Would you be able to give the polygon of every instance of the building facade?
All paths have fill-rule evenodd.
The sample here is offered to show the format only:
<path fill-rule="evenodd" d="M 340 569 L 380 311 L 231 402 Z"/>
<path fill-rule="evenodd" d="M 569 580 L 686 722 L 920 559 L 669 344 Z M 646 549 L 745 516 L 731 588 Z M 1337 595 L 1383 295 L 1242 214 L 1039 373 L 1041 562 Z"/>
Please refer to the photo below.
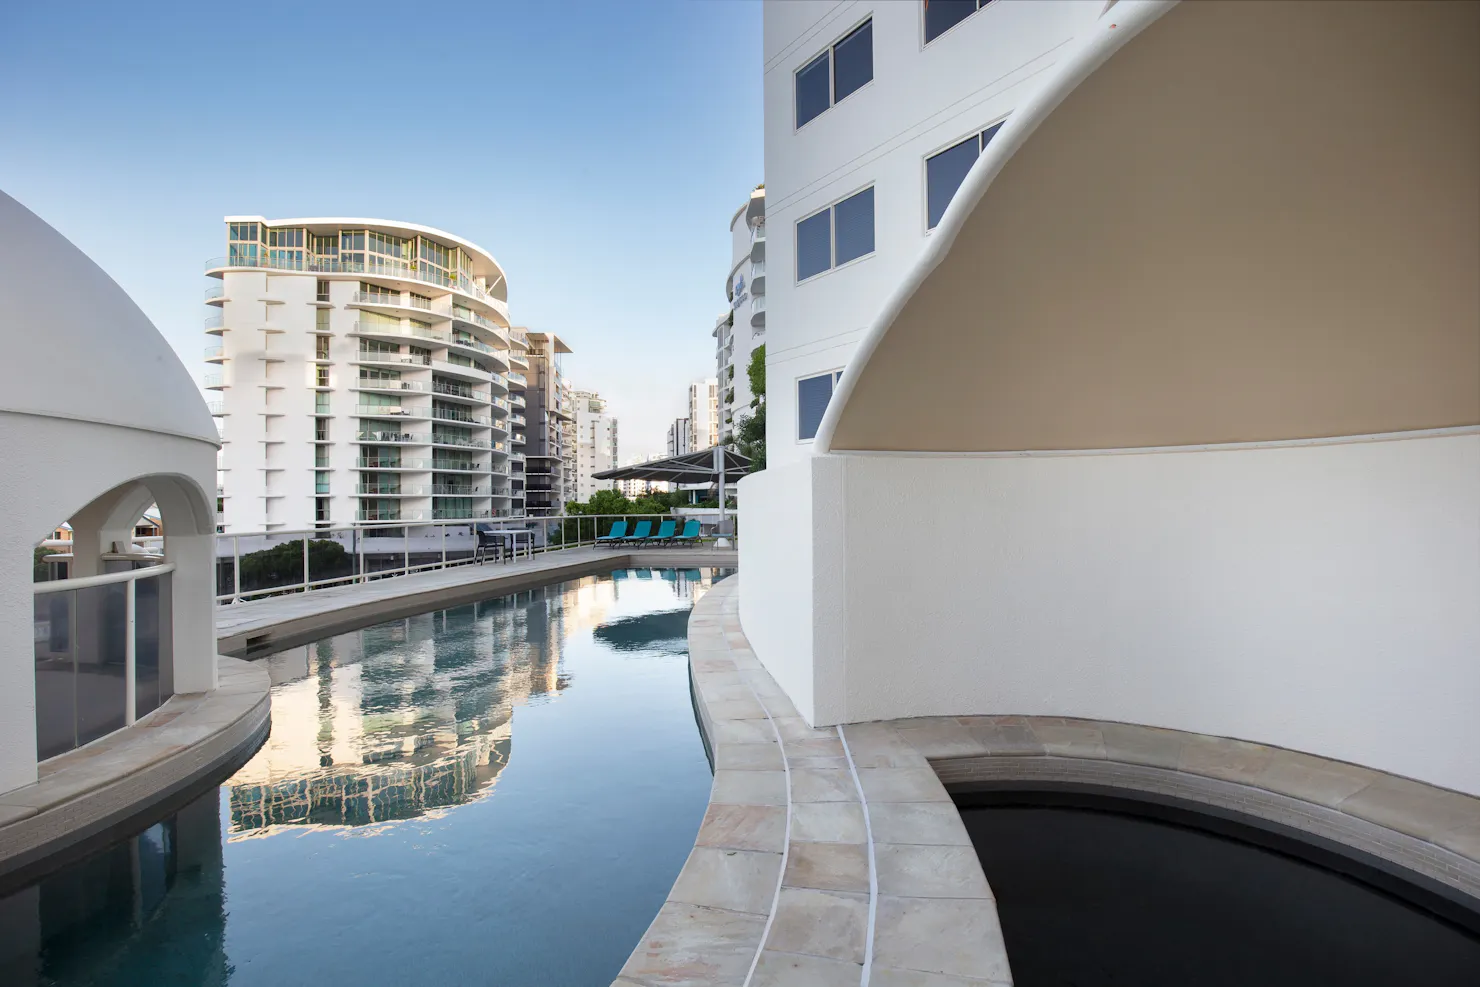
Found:
<path fill-rule="evenodd" d="M 221 522 L 228 533 L 384 522 L 476 519 L 512 515 L 509 455 L 509 371 L 514 368 L 504 271 L 489 253 L 464 239 L 426 227 L 376 220 L 326 218 L 275 220 L 241 215 L 227 218 L 227 255 L 209 262 L 206 274 L 220 281 L 206 290 L 206 303 L 219 310 L 206 320 L 206 361 L 220 368 L 206 377 L 206 387 L 222 394 L 212 408 L 221 423 Z"/>
<path fill-rule="evenodd" d="M 720 406 L 719 382 L 715 377 L 690 383 L 688 390 L 689 451 L 697 451 L 715 446 L 719 443 Z"/>
<path fill-rule="evenodd" d="M 716 341 L 716 370 L 720 387 L 718 428 L 720 441 L 729 442 L 741 417 L 754 413 L 750 406 L 752 398 L 747 371 L 753 350 L 765 342 L 766 322 L 765 212 L 765 189 L 764 185 L 756 188 L 732 217 L 730 228 L 732 243 L 732 262 L 725 288 L 729 310 L 718 319 L 712 334 Z"/>
<path fill-rule="evenodd" d="M 618 463 L 618 420 L 607 412 L 606 402 L 596 392 L 576 391 L 573 396 L 575 405 L 576 457 L 576 499 L 586 503 L 597 490 L 616 489 L 614 480 L 595 480 L 593 474 L 615 468 Z"/>
<path fill-rule="evenodd" d="M 574 401 L 570 386 L 562 371 L 563 355 L 572 352 L 565 342 L 554 334 L 527 332 L 529 369 L 526 391 L 526 414 L 525 477 L 526 513 L 532 516 L 548 516 L 561 513 L 566 502 L 575 498 L 575 466 L 576 462 Z"/>
<path fill-rule="evenodd" d="M 1053 3 L 941 3 L 808 0 L 766 3 L 764 14 L 765 189 L 762 261 L 775 277 L 767 279 L 767 460 L 776 466 L 810 454 L 816 431 L 842 369 L 903 272 L 920 255 L 954 190 L 996 128 L 1106 6 L 1105 0 L 1065 0 Z"/>
<path fill-rule="evenodd" d="M 678 418 L 668 427 L 667 438 L 667 455 L 672 456 L 684 455 L 693 450 L 691 446 L 692 432 L 690 418 Z"/>

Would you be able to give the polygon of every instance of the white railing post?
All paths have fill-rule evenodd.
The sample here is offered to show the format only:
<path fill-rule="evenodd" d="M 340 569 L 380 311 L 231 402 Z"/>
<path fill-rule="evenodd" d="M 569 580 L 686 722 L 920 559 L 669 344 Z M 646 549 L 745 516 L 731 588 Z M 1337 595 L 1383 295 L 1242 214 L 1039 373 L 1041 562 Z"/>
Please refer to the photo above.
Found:
<path fill-rule="evenodd" d="M 403 526 L 403 566 L 402 575 L 409 574 L 409 537 L 410 525 Z"/>
<path fill-rule="evenodd" d="M 439 525 L 441 553 L 441 567 L 445 568 L 447 564 L 447 556 L 446 541 L 447 525 Z"/>
<path fill-rule="evenodd" d="M 309 549 L 309 536 L 306 532 L 303 536 L 303 590 L 307 592 L 311 581 L 310 574 Z"/>
<path fill-rule="evenodd" d="M 134 725 L 136 716 L 136 593 L 137 579 L 130 579 L 126 584 L 125 657 L 125 726 Z"/>
<path fill-rule="evenodd" d="M 241 602 L 241 586 L 242 582 L 240 568 L 241 561 L 240 554 L 239 536 L 233 534 L 233 581 L 234 587 L 233 602 Z"/>

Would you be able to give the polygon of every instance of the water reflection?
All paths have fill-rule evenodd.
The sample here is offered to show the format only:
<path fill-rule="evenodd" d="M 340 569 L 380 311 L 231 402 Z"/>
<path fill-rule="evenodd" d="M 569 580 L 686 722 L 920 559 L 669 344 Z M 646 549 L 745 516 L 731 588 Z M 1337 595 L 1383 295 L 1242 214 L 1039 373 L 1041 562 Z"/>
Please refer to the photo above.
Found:
<path fill-rule="evenodd" d="M 671 635 L 712 581 L 710 572 L 644 572 L 580 581 L 368 628 L 264 659 L 273 680 L 272 738 L 252 760 L 223 785 L 148 830 L 0 899 L 0 986 L 130 987 L 171 984 L 220 987 L 336 982 L 348 958 L 369 984 L 550 983 L 608 985 L 677 877 L 704 811 L 711 778 L 689 705 L 686 664 Z M 515 713 L 520 723 L 520 758 L 512 758 Z M 260 837 L 292 832 L 301 839 Z"/>

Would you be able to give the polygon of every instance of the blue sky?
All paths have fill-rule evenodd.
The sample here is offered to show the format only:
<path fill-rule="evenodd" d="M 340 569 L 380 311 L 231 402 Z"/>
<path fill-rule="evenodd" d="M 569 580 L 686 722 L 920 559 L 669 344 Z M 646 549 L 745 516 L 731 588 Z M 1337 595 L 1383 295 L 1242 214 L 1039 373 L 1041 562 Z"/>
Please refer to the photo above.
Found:
<path fill-rule="evenodd" d="M 670 0 L 456 3 L 56 4 L 10 0 L 0 13 L 0 187 L 60 230 L 127 289 L 198 377 L 203 374 L 203 262 L 224 252 L 224 214 L 343 215 L 396 219 L 446 229 L 489 249 L 508 270 L 512 321 L 562 335 L 574 348 L 565 369 L 577 387 L 602 391 L 619 417 L 622 457 L 661 452 L 666 425 L 684 411 L 686 383 L 714 373 L 712 325 L 725 306 L 729 218 L 762 176 L 760 3 L 755 0 Z"/>

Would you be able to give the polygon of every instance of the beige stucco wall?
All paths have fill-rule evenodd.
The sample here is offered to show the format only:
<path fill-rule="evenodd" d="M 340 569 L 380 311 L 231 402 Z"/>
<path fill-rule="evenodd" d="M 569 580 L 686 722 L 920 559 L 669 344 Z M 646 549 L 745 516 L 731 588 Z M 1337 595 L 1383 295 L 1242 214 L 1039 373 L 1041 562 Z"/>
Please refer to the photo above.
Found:
<path fill-rule="evenodd" d="M 1126 46 L 1053 111 L 988 188 L 949 253 L 904 308 L 856 379 L 833 436 L 832 449 L 975 451 L 1119 448 L 1357 435 L 1480 423 L 1480 3 L 1209 2 L 1181 3 Z"/>

